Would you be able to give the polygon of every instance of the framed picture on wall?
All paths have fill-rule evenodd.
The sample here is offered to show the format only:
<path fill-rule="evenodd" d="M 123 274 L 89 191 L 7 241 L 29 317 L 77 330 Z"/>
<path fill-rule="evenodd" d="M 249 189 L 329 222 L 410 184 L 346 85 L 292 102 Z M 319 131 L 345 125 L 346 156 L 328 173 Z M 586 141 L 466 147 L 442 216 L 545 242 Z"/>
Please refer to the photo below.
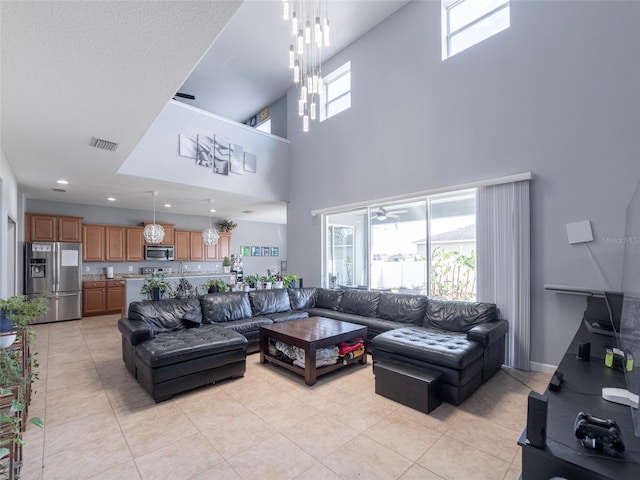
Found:
<path fill-rule="evenodd" d="M 258 246 L 252 246 L 251 249 L 251 256 L 260 256 L 261 252 L 261 248 Z"/>
<path fill-rule="evenodd" d="M 279 247 L 271 247 L 271 256 L 274 257 L 278 257 L 279 255 Z"/>
<path fill-rule="evenodd" d="M 245 257 L 251 256 L 251 247 L 249 246 L 241 246 L 241 254 L 244 258 Z"/>
<path fill-rule="evenodd" d="M 262 247 L 261 250 L 261 256 L 271 256 L 271 252 L 270 247 Z"/>

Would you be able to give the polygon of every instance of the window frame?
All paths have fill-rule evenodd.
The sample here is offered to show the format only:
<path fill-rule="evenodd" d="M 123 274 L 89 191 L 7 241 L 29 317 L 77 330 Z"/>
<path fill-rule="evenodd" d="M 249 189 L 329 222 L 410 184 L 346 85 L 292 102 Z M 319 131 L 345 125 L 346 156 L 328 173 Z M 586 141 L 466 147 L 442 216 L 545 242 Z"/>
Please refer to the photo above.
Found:
<path fill-rule="evenodd" d="M 334 70 L 330 73 L 323 77 L 323 88 L 320 97 L 319 121 L 322 122 L 330 118 L 351 108 L 351 94 L 352 90 L 351 73 L 351 62 L 347 61 L 339 67 Z M 337 81 L 348 75 L 349 77 L 349 89 L 345 92 L 334 98 L 329 98 L 328 90 L 331 85 Z M 330 114 L 329 113 L 330 106 L 349 95 L 349 106 L 337 112 Z"/>

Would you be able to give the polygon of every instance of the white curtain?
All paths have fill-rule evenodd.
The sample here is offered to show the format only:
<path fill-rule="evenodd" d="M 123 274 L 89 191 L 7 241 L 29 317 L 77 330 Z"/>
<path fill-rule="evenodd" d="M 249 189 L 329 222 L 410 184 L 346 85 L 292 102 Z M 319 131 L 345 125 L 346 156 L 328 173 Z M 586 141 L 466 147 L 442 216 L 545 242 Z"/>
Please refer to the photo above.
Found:
<path fill-rule="evenodd" d="M 500 311 L 500 316 L 509 322 L 509 331 L 507 339 L 505 365 L 529 371 L 530 339 L 530 226 L 529 181 L 518 181 L 477 188 L 477 273 L 478 277 L 477 300 L 495 303 Z"/>

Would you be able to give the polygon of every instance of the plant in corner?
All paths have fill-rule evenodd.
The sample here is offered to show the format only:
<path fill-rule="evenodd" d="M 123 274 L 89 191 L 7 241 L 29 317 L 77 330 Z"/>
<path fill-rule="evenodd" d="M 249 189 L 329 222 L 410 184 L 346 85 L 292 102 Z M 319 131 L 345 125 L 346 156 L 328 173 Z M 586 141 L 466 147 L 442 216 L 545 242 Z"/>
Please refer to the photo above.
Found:
<path fill-rule="evenodd" d="M 232 221 L 228 220 L 224 220 L 219 223 L 219 227 L 225 232 L 229 232 L 233 230 L 233 229 L 237 227 L 237 224 Z"/>
<path fill-rule="evenodd" d="M 293 274 L 289 274 L 291 275 L 286 275 L 283 277 L 284 287 L 287 288 L 295 288 L 299 279 L 298 275 Z"/>
<path fill-rule="evenodd" d="M 229 257 L 227 256 L 225 256 L 222 262 L 223 269 L 224 273 L 230 273 L 232 263 Z"/>
<path fill-rule="evenodd" d="M 208 291 L 208 293 L 229 292 L 229 286 L 220 279 L 213 278 L 207 280 L 203 282 L 202 287 Z"/>
<path fill-rule="evenodd" d="M 165 274 L 160 273 L 158 274 L 152 274 L 150 278 L 145 279 L 140 291 L 141 295 L 148 300 L 161 300 L 163 295 L 172 291 L 172 286 L 167 280 Z"/>

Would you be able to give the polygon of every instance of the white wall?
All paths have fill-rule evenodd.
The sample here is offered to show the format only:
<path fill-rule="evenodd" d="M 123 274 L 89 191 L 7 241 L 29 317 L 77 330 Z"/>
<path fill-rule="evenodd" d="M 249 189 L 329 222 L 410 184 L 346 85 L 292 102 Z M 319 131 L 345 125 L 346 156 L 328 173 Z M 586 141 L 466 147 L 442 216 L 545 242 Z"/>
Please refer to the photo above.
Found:
<path fill-rule="evenodd" d="M 0 149 L 0 298 L 6 298 L 18 292 L 8 291 L 15 282 L 15 273 L 12 269 L 16 262 L 9 258 L 10 255 L 15 258 L 16 254 L 11 246 L 16 244 L 13 240 L 8 238 L 9 233 L 8 228 L 8 218 L 11 217 L 20 226 L 22 222 L 18 222 L 18 201 L 17 186 L 14 175 L 5 157 L 4 152 Z M 10 281 L 10 276 L 14 277 L 14 282 Z M 15 230 L 10 234 L 15 235 Z"/>
<path fill-rule="evenodd" d="M 529 171 L 536 174 L 531 186 L 532 276 L 532 309 L 531 360 L 537 364 L 557 364 L 578 326 L 585 302 L 543 290 L 544 283 L 620 289 L 622 246 L 606 240 L 624 236 L 625 209 L 640 175 L 640 69 L 640 2 L 608 1 L 568 2 L 511 1 L 511 28 L 447 60 L 441 61 L 439 2 L 412 2 L 322 66 L 325 74 L 350 59 L 352 71 L 352 108 L 302 133 L 293 89 L 288 90 L 288 133 L 292 149 L 292 169 L 288 215 L 289 270 L 297 270 L 309 286 L 321 283 L 321 219 L 310 215 L 311 210 Z M 565 223 L 591 219 L 595 241 L 589 246 L 609 282 L 599 278 L 584 247 L 567 243 Z"/>

